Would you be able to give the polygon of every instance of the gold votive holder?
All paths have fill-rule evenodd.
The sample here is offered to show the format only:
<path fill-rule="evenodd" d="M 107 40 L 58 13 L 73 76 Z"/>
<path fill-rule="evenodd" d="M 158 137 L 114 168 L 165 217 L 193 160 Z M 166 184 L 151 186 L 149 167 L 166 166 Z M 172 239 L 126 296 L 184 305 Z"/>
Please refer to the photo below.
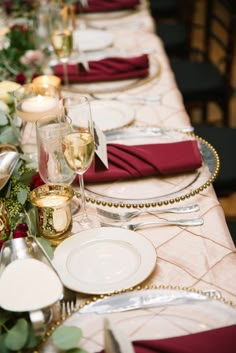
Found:
<path fill-rule="evenodd" d="M 72 226 L 72 216 L 70 202 L 74 195 L 72 187 L 68 185 L 55 184 L 51 185 L 45 184 L 31 191 L 30 195 L 30 199 L 31 203 L 35 206 L 36 210 L 36 216 L 38 231 L 39 235 L 43 237 L 48 240 L 51 244 L 56 246 L 63 240 L 69 236 Z"/>
<path fill-rule="evenodd" d="M 33 79 L 32 83 L 37 84 L 48 84 L 53 86 L 57 88 L 59 92 L 59 96 L 61 93 L 61 80 L 58 76 L 52 75 L 42 75 Z"/>

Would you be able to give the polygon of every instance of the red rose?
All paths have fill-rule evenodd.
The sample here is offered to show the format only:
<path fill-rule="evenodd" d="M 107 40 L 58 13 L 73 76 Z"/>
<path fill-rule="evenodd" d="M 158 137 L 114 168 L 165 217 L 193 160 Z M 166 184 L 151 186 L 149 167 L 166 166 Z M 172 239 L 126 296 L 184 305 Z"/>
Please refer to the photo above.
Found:
<path fill-rule="evenodd" d="M 30 190 L 32 190 L 40 186 L 45 184 L 43 180 L 41 178 L 39 173 L 35 174 L 32 178 L 32 180 L 30 184 Z"/>
<path fill-rule="evenodd" d="M 22 73 L 20 73 L 16 75 L 15 79 L 16 83 L 18 83 L 22 85 L 25 84 L 26 80 L 26 76 Z"/>
<path fill-rule="evenodd" d="M 4 243 L 4 240 L 0 240 L 0 251 Z"/>
<path fill-rule="evenodd" d="M 26 237 L 27 235 L 27 233 L 28 227 L 26 223 L 21 223 L 23 224 L 18 224 L 16 228 L 13 232 L 13 236 L 14 240 L 16 238 Z"/>

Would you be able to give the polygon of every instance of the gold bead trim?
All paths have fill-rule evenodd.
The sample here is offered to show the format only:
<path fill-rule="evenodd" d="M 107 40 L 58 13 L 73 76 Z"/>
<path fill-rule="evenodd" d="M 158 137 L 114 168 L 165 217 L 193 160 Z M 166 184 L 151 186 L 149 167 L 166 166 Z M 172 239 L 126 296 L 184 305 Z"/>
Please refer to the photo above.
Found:
<path fill-rule="evenodd" d="M 199 294 L 205 295 L 211 299 L 216 300 L 232 307 L 236 309 L 236 305 L 232 301 L 225 298 L 218 292 L 211 292 L 210 290 L 205 292 L 204 290 L 198 289 L 191 287 L 185 287 L 177 285 L 173 286 L 174 285 L 156 285 L 152 284 L 150 285 L 131 287 L 127 289 L 117 290 L 111 293 L 101 295 L 97 297 L 96 296 L 89 299 L 83 304 L 80 304 L 78 307 L 74 309 L 72 313 L 68 314 L 56 321 L 50 326 L 38 347 L 42 344 L 45 343 L 55 330 L 58 327 L 63 324 L 63 322 L 73 315 L 74 313 L 79 311 L 86 306 L 100 299 L 105 299 L 114 295 L 135 291 L 159 289 L 178 290 L 182 290 Z M 37 353 L 37 351 L 33 352 Z"/>
<path fill-rule="evenodd" d="M 217 176 L 219 172 L 220 168 L 220 159 L 217 152 L 213 146 L 208 142 L 202 138 L 198 136 L 193 133 L 185 133 L 188 135 L 192 136 L 198 141 L 207 146 L 212 153 L 215 159 L 215 168 L 208 180 L 204 184 L 192 191 L 181 196 L 178 196 L 174 198 L 166 200 L 154 202 L 148 203 L 150 202 L 144 203 L 131 203 L 106 201 L 102 201 L 98 199 L 91 197 L 86 197 L 86 201 L 99 206 L 105 206 L 119 208 L 129 208 L 127 209 L 134 208 L 134 209 L 141 208 L 148 208 L 153 207 L 151 208 L 166 206 L 183 201 L 192 197 L 193 197 L 206 189 L 213 183 Z"/>

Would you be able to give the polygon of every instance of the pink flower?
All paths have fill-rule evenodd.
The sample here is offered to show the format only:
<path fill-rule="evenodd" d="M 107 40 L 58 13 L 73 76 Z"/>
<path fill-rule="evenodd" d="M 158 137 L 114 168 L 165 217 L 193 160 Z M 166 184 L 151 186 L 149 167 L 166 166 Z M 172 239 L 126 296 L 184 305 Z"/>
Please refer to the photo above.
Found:
<path fill-rule="evenodd" d="M 40 50 L 27 50 L 24 55 L 20 58 L 20 62 L 24 65 L 26 66 L 29 65 L 33 66 L 34 65 L 40 65 L 43 63 L 44 59 L 44 55 L 42 51 Z"/>
<path fill-rule="evenodd" d="M 18 224 L 16 228 L 13 232 L 13 236 L 14 240 L 16 238 L 26 237 L 27 235 L 28 227 L 26 223 L 20 223 L 22 224 Z"/>

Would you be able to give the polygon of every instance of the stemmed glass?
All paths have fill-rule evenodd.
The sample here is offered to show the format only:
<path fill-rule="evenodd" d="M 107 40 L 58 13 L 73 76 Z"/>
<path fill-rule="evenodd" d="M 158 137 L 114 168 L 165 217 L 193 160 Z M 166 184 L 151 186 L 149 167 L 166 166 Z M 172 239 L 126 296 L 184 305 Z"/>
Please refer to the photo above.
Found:
<path fill-rule="evenodd" d="M 71 122 L 68 117 L 63 116 L 60 111 L 57 115 L 51 115 L 45 116 L 40 119 L 36 122 L 37 148 L 38 148 L 38 167 L 39 173 L 43 181 L 47 184 L 65 184 L 70 185 L 75 178 L 75 172 L 69 167 L 64 158 L 61 142 L 62 137 L 69 133 L 71 130 Z M 72 214 L 74 215 L 79 211 L 78 202 L 73 198 L 71 202 Z"/>
<path fill-rule="evenodd" d="M 87 97 L 78 95 L 76 96 L 67 97 L 62 99 L 65 113 L 71 120 L 71 131 L 62 138 L 62 148 L 65 160 L 71 169 L 79 175 L 80 193 L 82 204 L 81 214 L 78 220 L 82 228 L 86 229 L 98 226 L 98 222 L 95 216 L 88 215 L 86 207 L 86 201 L 85 196 L 83 175 L 89 168 L 93 160 L 95 151 L 94 128 L 91 113 L 90 104 Z"/>
<path fill-rule="evenodd" d="M 63 66 L 64 79 L 64 83 L 67 88 L 69 84 L 68 75 L 68 70 L 67 65 L 71 54 L 73 50 L 73 39 L 72 26 L 70 23 L 70 17 L 66 7 L 62 7 L 54 4 L 51 8 L 50 15 L 49 29 L 50 35 L 50 39 L 54 50 L 59 59 Z"/>
<path fill-rule="evenodd" d="M 71 184 L 75 177 L 75 173 L 71 169 L 65 161 L 64 156 L 62 150 L 61 142 L 61 138 L 67 134 L 71 131 L 71 126 L 70 122 L 67 118 L 62 116 L 59 112 L 58 115 L 51 115 L 45 116 L 40 119 L 36 122 L 37 148 L 38 148 L 38 167 L 40 175 L 43 181 L 48 184 Z"/>

